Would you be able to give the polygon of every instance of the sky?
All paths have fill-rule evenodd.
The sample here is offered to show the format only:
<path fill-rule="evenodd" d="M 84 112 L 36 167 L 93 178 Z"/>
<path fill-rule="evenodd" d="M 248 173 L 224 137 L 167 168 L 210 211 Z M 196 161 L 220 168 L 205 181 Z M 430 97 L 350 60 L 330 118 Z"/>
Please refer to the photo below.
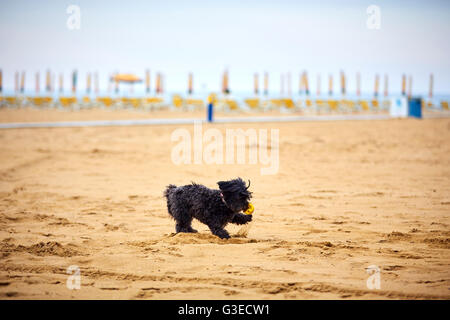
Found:
<path fill-rule="evenodd" d="M 434 73 L 434 89 L 435 93 L 450 94 L 450 1 L 374 1 L 359 1 L 351 0 L 333 1 L 243 0 L 211 1 L 199 0 L 179 1 L 129 0 L 125 1 L 45 0 L 0 0 L 0 68 L 3 72 L 4 89 L 13 89 L 15 71 L 27 71 L 26 88 L 34 90 L 35 72 L 39 71 L 43 80 L 46 69 L 65 74 L 65 86 L 69 88 L 70 74 L 74 68 L 79 71 L 79 88 L 84 89 L 86 72 L 99 72 L 101 89 L 107 88 L 108 75 L 113 72 L 134 73 L 143 78 L 147 68 L 151 70 L 153 79 L 156 71 L 164 73 L 166 90 L 173 92 L 187 92 L 187 73 L 194 72 L 194 91 L 219 91 L 222 71 L 229 69 L 231 91 L 251 91 L 253 87 L 253 74 L 268 72 L 270 76 L 269 86 L 270 92 L 280 92 L 280 74 L 290 72 L 292 76 L 292 91 L 298 91 L 299 73 L 308 71 L 311 92 L 316 92 L 316 75 L 321 74 L 321 91 L 326 92 L 328 74 L 334 74 L 335 91 L 338 91 L 338 77 L 341 69 L 348 77 L 347 92 L 355 91 L 356 71 L 361 73 L 363 92 L 373 92 L 375 74 L 389 74 L 389 88 L 392 93 L 399 93 L 402 73 L 413 76 L 413 94 L 427 94 L 430 73 Z M 70 15 L 66 11 L 71 4 L 80 7 L 80 30 L 71 30 L 66 26 Z M 370 17 L 366 10 L 371 4 L 380 7 L 380 29 L 369 29 L 366 22 Z"/>

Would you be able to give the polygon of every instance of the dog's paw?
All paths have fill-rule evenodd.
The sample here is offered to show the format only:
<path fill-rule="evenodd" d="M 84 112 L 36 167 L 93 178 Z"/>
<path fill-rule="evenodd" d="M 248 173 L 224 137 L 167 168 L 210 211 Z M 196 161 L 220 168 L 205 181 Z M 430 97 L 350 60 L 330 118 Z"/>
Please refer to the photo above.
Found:
<path fill-rule="evenodd" d="M 193 233 L 198 233 L 198 231 L 197 230 L 192 228 L 193 227 L 189 227 L 188 230 L 188 232 Z"/>
<path fill-rule="evenodd" d="M 229 239 L 230 237 L 229 233 L 224 229 L 217 229 L 219 230 L 214 230 L 213 233 L 214 234 L 220 238 L 223 239 Z"/>
<path fill-rule="evenodd" d="M 244 220 L 245 222 L 243 223 L 248 223 L 252 221 L 253 217 L 252 215 L 244 215 Z"/>
<path fill-rule="evenodd" d="M 236 224 L 240 225 L 245 224 L 251 221 L 252 221 L 252 215 L 248 215 L 240 213 L 234 216 L 231 222 L 235 224 Z"/>

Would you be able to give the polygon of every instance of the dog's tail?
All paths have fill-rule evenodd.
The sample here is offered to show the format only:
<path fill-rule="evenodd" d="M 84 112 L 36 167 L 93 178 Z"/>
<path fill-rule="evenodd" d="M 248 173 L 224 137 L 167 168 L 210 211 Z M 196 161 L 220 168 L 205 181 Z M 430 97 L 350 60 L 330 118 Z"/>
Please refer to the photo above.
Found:
<path fill-rule="evenodd" d="M 178 187 L 172 184 L 171 184 L 167 186 L 165 191 L 164 192 L 164 196 L 168 199 L 169 194 L 173 191 L 173 189 L 177 188 Z"/>
<path fill-rule="evenodd" d="M 164 196 L 166 197 L 167 201 L 167 208 L 170 215 L 170 216 L 174 217 L 173 213 L 172 212 L 171 208 L 173 204 L 171 206 L 171 202 L 173 201 L 169 200 L 169 198 L 170 194 L 174 191 L 173 190 L 177 188 L 175 185 L 171 184 L 167 186 L 165 191 L 164 192 Z"/>

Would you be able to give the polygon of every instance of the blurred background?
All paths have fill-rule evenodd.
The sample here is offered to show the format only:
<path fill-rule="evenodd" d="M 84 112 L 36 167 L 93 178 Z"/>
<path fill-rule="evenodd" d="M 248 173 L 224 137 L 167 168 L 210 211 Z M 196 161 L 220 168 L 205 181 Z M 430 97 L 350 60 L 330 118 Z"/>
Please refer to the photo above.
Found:
<path fill-rule="evenodd" d="M 79 80 L 78 90 L 85 90 L 86 73 L 98 73 L 99 91 L 108 91 L 108 78 L 113 72 L 132 73 L 144 78 L 146 69 L 150 70 L 152 79 L 158 71 L 164 75 L 165 92 L 186 92 L 188 73 L 193 72 L 193 92 L 221 91 L 221 74 L 228 69 L 230 90 L 235 93 L 253 92 L 254 73 L 269 73 L 269 89 L 271 93 L 279 93 L 283 74 L 291 79 L 292 92 L 298 92 L 301 72 L 308 71 L 311 94 L 316 94 L 317 76 L 321 77 L 321 91 L 327 92 L 329 74 L 334 75 L 335 91 L 339 91 L 339 74 L 342 69 L 347 75 L 347 93 L 356 91 L 356 72 L 360 73 L 362 94 L 373 94 L 375 75 L 388 76 L 390 93 L 400 93 L 402 73 L 413 77 L 412 90 L 414 94 L 428 94 L 430 72 L 434 75 L 434 94 L 447 95 L 450 91 L 450 1 L 300 1 L 231 0 L 227 1 L 136 1 L 93 1 L 19 0 L 0 2 L 0 67 L 3 72 L 3 89 L 5 93 L 14 91 L 14 73 L 26 71 L 25 90 L 34 92 L 36 71 L 44 79 L 47 68 L 58 75 L 63 74 L 65 87 L 70 90 L 71 73 L 77 68 Z M 70 15 L 66 10 L 71 4 L 80 7 L 80 29 L 71 30 L 66 26 Z M 380 29 L 370 29 L 367 25 L 370 16 L 366 9 L 373 4 L 380 8 Z M 134 87 L 134 93 L 144 92 L 144 82 Z"/>

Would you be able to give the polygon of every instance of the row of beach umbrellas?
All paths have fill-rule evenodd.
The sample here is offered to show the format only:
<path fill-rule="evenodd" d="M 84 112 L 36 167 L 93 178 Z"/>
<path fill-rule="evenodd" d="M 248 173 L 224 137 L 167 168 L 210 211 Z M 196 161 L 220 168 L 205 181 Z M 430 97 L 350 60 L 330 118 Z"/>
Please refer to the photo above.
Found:
<path fill-rule="evenodd" d="M 292 80 L 291 73 L 282 73 L 280 77 L 280 95 L 292 95 Z M 306 70 L 300 74 L 298 94 L 310 95 L 308 76 Z M 402 95 L 412 96 L 412 76 L 407 77 L 404 73 L 402 76 L 401 91 Z M 341 93 L 344 97 L 347 93 L 347 78 L 344 72 L 340 72 L 340 81 Z M 226 71 L 223 76 L 222 85 L 222 93 L 230 93 L 228 75 Z M 374 84 L 374 96 L 377 97 L 380 95 L 380 76 L 376 73 Z M 269 91 L 269 77 L 268 72 L 264 73 L 263 90 L 263 94 L 267 95 Z M 260 93 L 259 86 L 259 73 L 254 73 L 254 94 L 257 95 Z M 361 77 L 360 73 L 356 73 L 356 95 L 361 96 Z M 333 96 L 333 74 L 328 74 L 328 95 Z M 389 94 L 389 82 L 388 75 L 384 74 L 384 95 L 386 98 Z M 321 97 L 321 74 L 317 75 L 316 95 Z M 430 74 L 429 83 L 429 98 L 432 98 L 433 94 L 433 74 Z"/>
<path fill-rule="evenodd" d="M 119 93 L 119 84 L 124 83 L 130 85 L 130 90 L 133 90 L 133 84 L 144 82 L 141 78 L 133 74 L 119 73 L 114 73 L 109 78 L 109 84 L 108 91 L 111 91 L 111 87 L 114 83 L 114 92 Z M 280 95 L 292 95 L 292 81 L 291 73 L 287 73 L 282 73 L 280 79 Z M 94 83 L 94 90 L 97 95 L 99 91 L 99 84 L 98 73 L 87 73 L 86 77 L 86 93 L 90 95 L 92 88 L 92 83 Z M 310 95 L 308 76 L 307 71 L 300 73 L 298 94 Z M 412 96 L 412 76 L 407 76 L 403 73 L 402 78 L 401 89 L 402 95 Z M 15 92 L 24 94 L 25 90 L 25 70 L 21 74 L 15 72 Z M 229 75 L 228 70 L 225 70 L 222 76 L 221 90 L 223 94 L 227 94 L 231 93 L 229 82 Z M 54 83 L 55 77 L 48 69 L 45 78 L 45 90 L 51 93 L 54 89 Z M 156 75 L 155 88 L 156 94 L 163 94 L 163 76 L 159 71 Z M 340 80 L 341 94 L 346 96 L 347 90 L 347 78 L 344 72 L 340 71 Z M 74 70 L 71 77 L 72 81 L 71 91 L 74 95 L 77 89 L 78 71 Z M 269 94 L 269 74 L 265 71 L 263 83 L 263 95 Z M 380 81 L 380 76 L 376 73 L 374 83 L 374 96 L 379 97 Z M 259 73 L 254 73 L 254 95 L 260 94 L 259 83 Z M 145 75 L 145 85 L 147 94 L 151 93 L 150 86 L 150 70 L 146 70 Z M 356 95 L 361 96 L 361 77 L 360 73 L 356 73 Z M 188 73 L 188 94 L 193 94 L 193 72 Z M 384 95 L 386 98 L 389 94 L 389 84 L 388 75 L 384 74 Z M 330 73 L 328 76 L 328 95 L 333 95 L 333 77 Z M 39 71 L 35 73 L 36 93 L 40 93 L 40 76 Z M 319 73 L 317 79 L 316 92 L 317 96 L 321 96 L 321 77 Z M 433 97 L 433 74 L 430 74 L 429 83 L 429 98 Z M 59 76 L 59 90 L 63 93 L 64 83 L 64 78 L 62 72 Z M 0 93 L 3 91 L 2 70 L 0 70 Z"/>
<path fill-rule="evenodd" d="M 119 73 L 115 73 L 109 77 L 109 87 L 114 84 L 116 93 L 119 91 L 119 84 L 124 83 L 131 85 L 142 82 L 142 79 L 133 74 Z M 94 82 L 94 90 L 97 94 L 99 91 L 99 86 L 98 73 L 87 73 L 86 78 L 86 92 L 87 94 L 91 93 Z M 26 74 L 24 70 L 19 75 L 19 71 L 15 73 L 15 93 L 25 93 L 25 80 Z M 50 93 L 54 91 L 55 87 L 55 75 L 48 69 L 45 76 L 45 91 Z M 162 82 L 163 76 L 161 73 L 157 73 L 156 78 L 155 90 L 157 94 L 163 93 L 163 89 Z M 72 72 L 71 79 L 71 91 L 75 94 L 77 90 L 78 77 L 78 73 L 76 70 Z M 35 92 L 39 93 L 41 89 L 40 84 L 40 74 L 38 70 L 35 75 Z M 59 91 L 63 93 L 64 87 L 64 78 L 61 72 L 58 79 L 59 85 Z M 150 73 L 147 69 L 146 74 L 146 92 L 150 94 Z M 3 90 L 3 77 L 2 70 L 0 70 L 0 94 Z"/>

